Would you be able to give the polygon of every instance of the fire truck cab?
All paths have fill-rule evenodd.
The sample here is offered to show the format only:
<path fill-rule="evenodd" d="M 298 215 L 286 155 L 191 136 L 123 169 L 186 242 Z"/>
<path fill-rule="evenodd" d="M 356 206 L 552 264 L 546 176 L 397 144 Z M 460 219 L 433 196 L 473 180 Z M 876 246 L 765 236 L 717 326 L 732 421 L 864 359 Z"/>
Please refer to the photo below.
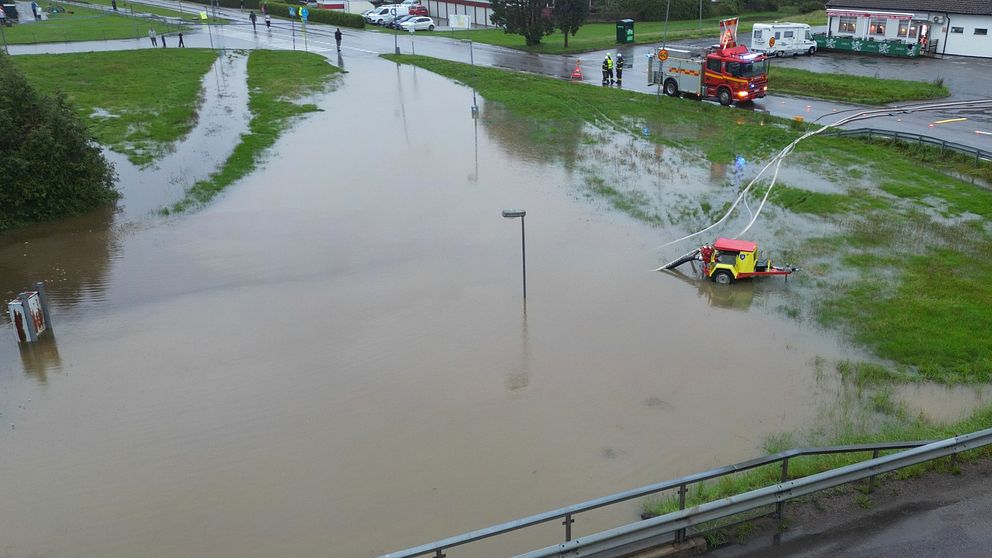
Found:
<path fill-rule="evenodd" d="M 745 102 L 764 97 L 767 92 L 768 59 L 766 55 L 749 51 L 746 46 L 735 46 L 724 48 L 713 46 L 697 52 L 667 48 L 667 60 L 661 63 L 660 71 L 653 72 L 654 83 L 661 85 L 668 96 L 678 96 L 685 93 L 704 98 L 717 98 L 722 105 L 729 105 L 735 102 Z"/>

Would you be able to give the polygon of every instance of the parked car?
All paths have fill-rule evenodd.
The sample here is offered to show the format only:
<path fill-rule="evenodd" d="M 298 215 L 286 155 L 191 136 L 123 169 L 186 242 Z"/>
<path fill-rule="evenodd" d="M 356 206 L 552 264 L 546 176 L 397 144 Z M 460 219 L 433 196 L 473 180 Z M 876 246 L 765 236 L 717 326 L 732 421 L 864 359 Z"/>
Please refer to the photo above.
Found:
<path fill-rule="evenodd" d="M 409 7 L 402 5 L 391 5 L 389 6 L 384 6 L 373 12 L 371 16 L 368 19 L 369 22 L 377 25 L 385 25 L 391 22 L 398 17 L 409 15 Z"/>
<path fill-rule="evenodd" d="M 435 23 L 432 18 L 423 16 L 418 16 L 413 19 L 407 21 L 402 24 L 402 28 L 406 31 L 415 30 L 424 30 L 433 31 L 435 28 Z"/>
<path fill-rule="evenodd" d="M 406 21 L 415 18 L 416 16 L 411 15 L 402 16 L 398 17 L 394 20 L 385 25 L 386 27 L 394 29 L 401 30 L 401 24 Z"/>
<path fill-rule="evenodd" d="M 409 14 L 413 16 L 428 16 L 429 12 L 427 7 L 420 4 L 416 4 L 409 7 Z"/>

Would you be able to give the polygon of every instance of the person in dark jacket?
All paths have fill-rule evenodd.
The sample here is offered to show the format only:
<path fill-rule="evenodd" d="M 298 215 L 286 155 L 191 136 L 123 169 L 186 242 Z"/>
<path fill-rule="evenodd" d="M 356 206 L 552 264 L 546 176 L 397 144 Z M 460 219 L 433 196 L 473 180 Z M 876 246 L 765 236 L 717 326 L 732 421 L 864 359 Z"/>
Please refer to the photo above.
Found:
<path fill-rule="evenodd" d="M 341 48 L 342 34 L 339 28 L 337 28 L 334 35 L 338 52 L 340 52 Z"/>
<path fill-rule="evenodd" d="M 256 16 L 253 11 L 251 11 L 249 17 L 249 19 L 253 27 L 253 31 L 257 30 L 256 29 Z"/>
<path fill-rule="evenodd" d="M 616 59 L 616 83 L 618 86 L 622 86 L 622 76 L 624 64 L 623 54 L 618 51 Z"/>
<path fill-rule="evenodd" d="M 602 84 L 606 86 L 609 82 L 609 73 L 610 69 L 609 62 L 609 56 L 607 55 L 604 59 L 602 63 Z"/>

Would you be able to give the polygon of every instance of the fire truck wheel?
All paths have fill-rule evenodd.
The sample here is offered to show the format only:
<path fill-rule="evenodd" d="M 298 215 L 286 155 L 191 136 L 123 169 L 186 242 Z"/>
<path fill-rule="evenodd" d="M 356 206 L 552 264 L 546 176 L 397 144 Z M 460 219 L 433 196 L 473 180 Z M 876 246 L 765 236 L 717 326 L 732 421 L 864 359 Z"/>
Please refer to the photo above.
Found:
<path fill-rule="evenodd" d="M 734 279 L 731 273 L 725 270 L 718 270 L 713 274 L 713 278 L 716 283 L 726 285 L 733 283 Z"/>
<path fill-rule="evenodd" d="M 731 105 L 733 99 L 731 93 L 729 89 L 720 89 L 718 93 L 718 99 L 721 105 L 727 106 Z"/>
<path fill-rule="evenodd" d="M 664 92 L 669 96 L 673 97 L 678 96 L 679 92 L 678 85 L 676 81 L 672 79 L 668 79 L 664 84 Z"/>

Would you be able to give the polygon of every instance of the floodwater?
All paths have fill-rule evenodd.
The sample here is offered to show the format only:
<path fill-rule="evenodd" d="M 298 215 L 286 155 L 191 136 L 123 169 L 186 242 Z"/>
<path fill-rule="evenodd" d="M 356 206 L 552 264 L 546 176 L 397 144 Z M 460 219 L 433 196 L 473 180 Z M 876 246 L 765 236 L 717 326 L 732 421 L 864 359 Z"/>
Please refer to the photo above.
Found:
<path fill-rule="evenodd" d="M 654 248 L 682 229 L 674 225 L 647 226 L 586 195 L 590 144 L 551 148 L 499 108 L 481 103 L 481 120 L 471 119 L 472 91 L 427 72 L 367 57 L 351 60 L 340 89 L 316 100 L 325 112 L 310 115 L 278 142 L 264 166 L 197 213 L 164 219 L 108 210 L 68 222 L 32 227 L 0 238 L 0 291 L 12 292 L 42 278 L 51 284 L 56 338 L 29 350 L 18 350 L 12 330 L 0 340 L 0 515 L 3 551 L 8 555 L 57 557 L 292 556 L 371 556 L 760 454 L 767 434 L 817 429 L 837 418 L 838 401 L 850 394 L 824 362 L 863 356 L 824 332 L 786 317 L 791 283 L 771 281 L 723 289 L 651 270 L 664 258 Z M 553 527 L 448 556 L 503 556 L 559 541 L 561 527 Z M 988 400 L 987 394 L 925 386 L 912 396 L 960 416 Z M 576 536 L 637 518 L 637 502 L 576 519 Z M 520 223 L 499 216 L 504 208 L 526 209 L 527 305 L 521 301 Z M 690 172 L 711 190 L 728 187 L 726 173 L 704 166 Z M 659 173 L 645 182 L 660 192 L 675 182 Z M 672 153 L 657 156 L 660 167 L 682 160 Z"/>

